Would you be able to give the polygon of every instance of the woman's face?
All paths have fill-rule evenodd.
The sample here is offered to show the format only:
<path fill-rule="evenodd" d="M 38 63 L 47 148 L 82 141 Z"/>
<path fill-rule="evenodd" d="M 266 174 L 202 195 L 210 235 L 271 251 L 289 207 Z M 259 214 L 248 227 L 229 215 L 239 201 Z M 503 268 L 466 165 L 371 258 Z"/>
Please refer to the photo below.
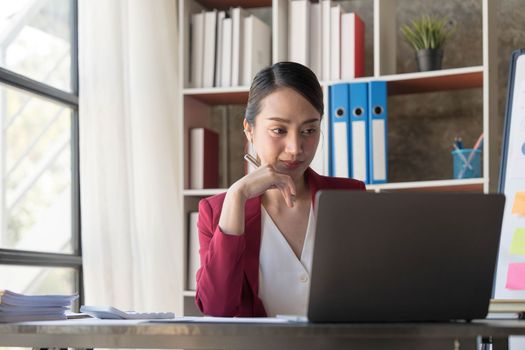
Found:
<path fill-rule="evenodd" d="M 252 140 L 254 148 L 262 164 L 270 164 L 279 172 L 289 174 L 294 180 L 301 178 L 315 156 L 320 137 L 320 125 L 321 115 L 304 97 L 291 88 L 280 88 L 264 98 L 261 102 L 261 111 L 255 118 L 255 122 L 253 126 L 244 121 L 244 126 L 248 140 Z"/>

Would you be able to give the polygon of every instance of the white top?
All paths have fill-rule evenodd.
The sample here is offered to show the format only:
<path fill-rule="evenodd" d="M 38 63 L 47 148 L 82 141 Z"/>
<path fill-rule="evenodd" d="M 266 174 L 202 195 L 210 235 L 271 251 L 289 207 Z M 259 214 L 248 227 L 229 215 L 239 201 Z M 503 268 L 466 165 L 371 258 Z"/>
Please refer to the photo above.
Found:
<path fill-rule="evenodd" d="M 315 219 L 312 206 L 310 210 L 307 229 L 300 261 L 296 256 L 288 242 L 265 209 L 261 205 L 261 238 L 259 284 L 259 297 L 262 301 L 268 317 L 280 314 L 306 316 L 310 286 L 310 275 L 312 264 L 315 229 Z"/>

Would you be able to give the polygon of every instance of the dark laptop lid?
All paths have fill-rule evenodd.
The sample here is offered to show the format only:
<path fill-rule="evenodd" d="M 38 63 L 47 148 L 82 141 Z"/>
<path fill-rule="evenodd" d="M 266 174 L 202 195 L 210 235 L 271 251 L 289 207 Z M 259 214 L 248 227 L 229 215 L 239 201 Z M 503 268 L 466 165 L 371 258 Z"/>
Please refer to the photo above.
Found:
<path fill-rule="evenodd" d="M 504 202 L 504 196 L 500 194 L 448 193 L 371 193 L 351 191 L 319 191 L 316 201 L 317 219 L 308 316 L 311 322 L 384 322 L 407 321 L 439 321 L 482 318 L 486 316 L 490 299 L 498 248 Z"/>

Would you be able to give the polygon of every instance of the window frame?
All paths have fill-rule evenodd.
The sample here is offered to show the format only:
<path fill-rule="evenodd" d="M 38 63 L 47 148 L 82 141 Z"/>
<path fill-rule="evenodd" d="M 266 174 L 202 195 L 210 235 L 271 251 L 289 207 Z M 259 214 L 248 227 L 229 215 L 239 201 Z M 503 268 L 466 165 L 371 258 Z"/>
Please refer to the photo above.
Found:
<path fill-rule="evenodd" d="M 73 254 L 67 254 L 42 252 L 0 248 L 0 265 L 18 265 L 40 267 L 59 267 L 74 268 L 76 272 L 76 289 L 80 295 L 79 302 L 81 306 L 84 302 L 83 273 L 81 239 L 81 229 L 79 155 L 79 100 L 78 55 L 78 0 L 69 0 L 71 8 L 70 22 L 71 26 L 71 84 L 72 92 L 68 92 L 27 77 L 4 68 L 0 67 L 0 83 L 30 93 L 35 94 L 56 103 L 60 103 L 72 109 L 71 134 L 71 210 L 72 238 Z"/>

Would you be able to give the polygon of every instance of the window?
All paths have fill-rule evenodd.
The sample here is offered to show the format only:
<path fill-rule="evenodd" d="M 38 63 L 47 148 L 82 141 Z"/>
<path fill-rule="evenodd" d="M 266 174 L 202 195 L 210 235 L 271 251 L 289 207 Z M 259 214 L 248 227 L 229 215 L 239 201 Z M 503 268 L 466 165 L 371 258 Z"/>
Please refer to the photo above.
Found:
<path fill-rule="evenodd" d="M 78 142 L 78 87 L 77 0 L 1 0 L 0 5 L 0 118 L 2 127 L 0 137 L 0 289 L 11 289 L 16 292 L 32 294 L 49 293 L 71 293 L 81 290 L 81 274 L 82 264 L 80 244 L 80 220 Z"/>

